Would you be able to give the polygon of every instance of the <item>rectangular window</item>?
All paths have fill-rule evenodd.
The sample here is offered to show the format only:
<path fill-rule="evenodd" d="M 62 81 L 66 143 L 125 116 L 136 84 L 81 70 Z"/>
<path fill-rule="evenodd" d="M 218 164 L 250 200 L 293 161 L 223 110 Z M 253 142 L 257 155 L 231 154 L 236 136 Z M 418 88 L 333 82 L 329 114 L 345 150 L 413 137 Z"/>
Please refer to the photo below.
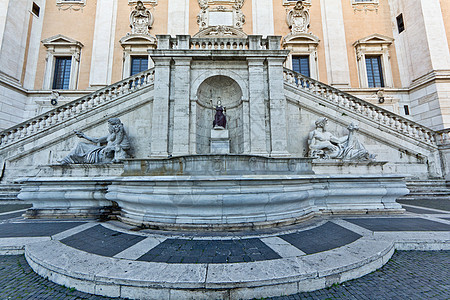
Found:
<path fill-rule="evenodd" d="M 309 55 L 304 55 L 306 56 L 292 56 L 292 65 L 293 71 L 300 73 L 305 76 L 310 77 L 310 70 L 309 59 Z"/>
<path fill-rule="evenodd" d="M 71 65 L 72 57 L 56 57 L 55 60 L 55 64 L 52 89 L 69 89 L 70 77 Z"/>
<path fill-rule="evenodd" d="M 131 76 L 146 70 L 148 69 L 148 56 L 132 56 L 131 61 L 131 72 L 130 76 Z"/>
<path fill-rule="evenodd" d="M 32 8 L 32 13 L 37 17 L 39 17 L 40 11 L 40 7 L 34 2 L 33 1 Z"/>
<path fill-rule="evenodd" d="M 366 66 L 368 82 L 368 86 L 372 88 L 373 87 L 384 87 L 384 82 L 382 69 L 381 64 L 381 56 L 366 56 L 365 60 L 366 62 Z"/>
<path fill-rule="evenodd" d="M 404 22 L 403 17 L 403 15 L 401 14 L 396 17 L 398 29 L 399 34 L 405 30 Z"/>
<path fill-rule="evenodd" d="M 404 105 L 404 109 L 405 115 L 410 115 L 409 106 L 408 105 Z"/>

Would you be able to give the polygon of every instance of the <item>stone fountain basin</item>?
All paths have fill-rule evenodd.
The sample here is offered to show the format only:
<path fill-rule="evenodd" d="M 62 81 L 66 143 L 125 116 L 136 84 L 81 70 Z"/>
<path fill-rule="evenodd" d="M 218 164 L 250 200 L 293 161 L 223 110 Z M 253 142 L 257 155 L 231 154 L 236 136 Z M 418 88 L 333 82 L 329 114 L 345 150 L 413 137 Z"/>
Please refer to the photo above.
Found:
<path fill-rule="evenodd" d="M 311 158 L 274 158 L 246 155 L 192 155 L 162 159 L 137 159 L 124 161 L 122 175 L 112 176 L 99 176 L 100 171 L 93 172 L 96 166 L 88 164 L 86 176 L 73 176 L 82 172 L 76 171 L 83 165 L 53 166 L 53 176 L 26 178 L 17 181 L 23 185 L 18 198 L 31 202 L 34 206 L 26 212 L 28 217 L 118 217 L 121 221 L 138 226 L 177 230 L 233 230 L 268 227 L 291 224 L 322 214 L 337 214 L 396 213 L 404 211 L 395 199 L 408 193 L 403 175 L 359 174 L 314 175 L 311 168 Z M 105 165 L 98 165 L 99 170 L 105 170 Z"/>

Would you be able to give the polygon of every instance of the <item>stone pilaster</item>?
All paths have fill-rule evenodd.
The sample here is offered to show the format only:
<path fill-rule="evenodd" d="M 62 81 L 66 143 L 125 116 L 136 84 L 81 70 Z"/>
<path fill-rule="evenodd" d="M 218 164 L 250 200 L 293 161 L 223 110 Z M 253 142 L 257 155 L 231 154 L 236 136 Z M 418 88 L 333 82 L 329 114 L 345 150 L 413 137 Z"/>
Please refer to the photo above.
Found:
<path fill-rule="evenodd" d="M 321 0 L 322 19 L 325 51 L 328 74 L 328 80 L 329 84 L 338 87 L 348 87 L 350 84 L 350 75 L 347 55 L 347 51 L 343 13 L 343 11 L 341 0 Z"/>
<path fill-rule="evenodd" d="M 247 58 L 249 77 L 249 92 L 250 96 L 249 101 L 249 108 L 250 112 L 249 114 L 250 120 L 249 124 L 250 128 L 250 154 L 256 154 L 267 155 L 266 139 L 265 117 L 265 106 L 264 102 L 265 98 L 264 88 L 264 58 Z"/>
<path fill-rule="evenodd" d="M 117 0 L 97 0 L 97 5 L 93 43 L 91 65 L 89 83 L 91 87 L 102 87 L 111 84 L 111 73 L 113 57 L 115 26 L 117 11 Z"/>
<path fill-rule="evenodd" d="M 271 58 L 267 58 L 268 71 L 268 75 L 270 110 L 271 146 L 271 151 L 270 155 L 273 157 L 288 156 L 290 155 L 287 150 L 287 126 L 286 107 L 287 105 L 284 93 L 283 70 L 283 63 L 286 58 Z"/>
<path fill-rule="evenodd" d="M 190 106 L 190 66 L 192 58 L 190 57 L 178 57 L 174 59 L 174 71 L 172 75 L 174 89 L 171 96 L 174 101 L 173 149 L 172 152 L 173 155 L 184 155 L 189 154 L 189 134 L 190 122 L 189 118 Z"/>
<path fill-rule="evenodd" d="M 167 157 L 168 153 L 169 115 L 169 96 L 170 90 L 169 86 L 170 80 L 170 72 L 171 58 L 167 57 L 153 57 L 155 65 L 154 99 L 153 104 L 153 117 L 152 124 L 151 147 L 151 155 L 154 157 Z"/>

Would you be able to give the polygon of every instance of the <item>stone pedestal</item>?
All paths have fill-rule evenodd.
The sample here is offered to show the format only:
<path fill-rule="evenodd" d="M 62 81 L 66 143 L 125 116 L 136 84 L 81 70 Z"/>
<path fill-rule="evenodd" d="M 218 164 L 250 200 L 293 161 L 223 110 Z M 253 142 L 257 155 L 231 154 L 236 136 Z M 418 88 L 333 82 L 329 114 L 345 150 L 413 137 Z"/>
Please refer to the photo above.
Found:
<path fill-rule="evenodd" d="M 211 130 L 210 151 L 211 154 L 229 154 L 230 152 L 230 147 L 229 134 L 228 130 L 223 128 L 224 127 L 215 127 L 215 128 Z"/>

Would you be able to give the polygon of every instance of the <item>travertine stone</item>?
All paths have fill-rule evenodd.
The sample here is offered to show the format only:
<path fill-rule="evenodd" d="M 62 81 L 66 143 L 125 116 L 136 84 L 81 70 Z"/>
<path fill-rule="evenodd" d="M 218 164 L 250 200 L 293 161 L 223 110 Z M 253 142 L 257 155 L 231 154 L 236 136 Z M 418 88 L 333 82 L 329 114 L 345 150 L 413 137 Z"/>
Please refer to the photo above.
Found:
<path fill-rule="evenodd" d="M 218 129 L 216 128 L 211 130 L 210 151 L 211 154 L 229 154 L 230 152 L 229 132 L 225 129 Z"/>
<path fill-rule="evenodd" d="M 184 155 L 189 154 L 189 130 L 191 127 L 189 115 L 190 113 L 190 74 L 191 70 L 190 65 L 192 58 L 189 57 L 185 58 L 178 58 L 174 59 L 174 70 L 171 76 L 174 87 L 174 91 L 172 93 L 171 98 L 174 102 L 174 112 L 173 119 L 174 117 L 173 130 L 173 146 L 172 155 Z M 183 44 L 178 46 L 183 48 Z M 189 42 L 188 38 L 185 42 Z"/>
<path fill-rule="evenodd" d="M 265 103 L 266 94 L 265 91 L 266 87 L 264 84 L 264 58 L 247 58 L 249 77 L 249 88 L 250 92 L 249 107 L 250 111 L 249 115 L 250 121 L 250 149 L 251 153 L 264 155 L 268 154 L 266 141 L 263 137 L 262 133 L 266 132 L 265 123 L 266 118 Z"/>
<path fill-rule="evenodd" d="M 167 157 L 168 153 L 168 134 L 169 112 L 169 99 L 170 95 L 169 91 L 170 73 L 170 69 L 171 59 L 163 57 L 152 57 L 155 63 L 155 77 L 159 79 L 154 83 L 154 103 L 153 107 L 154 115 L 152 122 L 151 147 L 153 156 L 158 156 Z"/>
<path fill-rule="evenodd" d="M 282 64 L 285 59 L 277 58 L 268 58 L 267 60 L 269 81 L 268 79 L 270 111 L 271 144 L 271 151 L 270 155 L 273 157 L 277 157 L 290 156 L 287 150 L 287 128 L 286 124 L 287 120 L 286 111 L 287 104 L 282 87 L 282 77 L 283 69 Z"/>

